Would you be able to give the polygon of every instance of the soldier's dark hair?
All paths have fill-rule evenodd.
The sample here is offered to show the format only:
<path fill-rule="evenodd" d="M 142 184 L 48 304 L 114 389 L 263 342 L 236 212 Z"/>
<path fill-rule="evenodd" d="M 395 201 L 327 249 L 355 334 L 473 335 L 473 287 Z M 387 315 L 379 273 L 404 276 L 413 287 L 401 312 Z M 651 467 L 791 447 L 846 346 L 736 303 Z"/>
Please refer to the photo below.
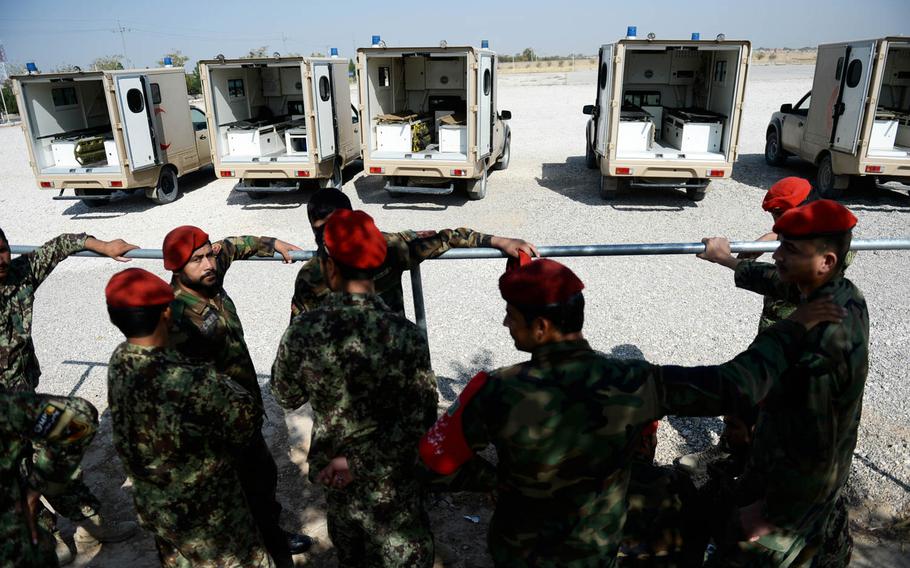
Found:
<path fill-rule="evenodd" d="M 579 292 L 571 297 L 564 303 L 541 307 L 535 306 L 531 307 L 514 305 L 522 314 L 528 326 L 538 317 L 549 320 L 557 330 L 564 334 L 573 333 L 581 331 L 584 323 L 584 312 L 585 302 L 583 293 Z"/>
<path fill-rule="evenodd" d="M 8 241 L 4 232 L 1 227 L 0 229 L 0 240 L 7 242 L 9 242 Z"/>
<path fill-rule="evenodd" d="M 377 273 L 377 269 L 360 269 L 351 267 L 344 264 L 333 258 L 332 259 L 339 271 L 343 279 L 348 280 L 372 280 Z M 324 260 L 330 257 L 322 239 L 321 234 L 317 236 L 317 254 L 319 258 Z"/>
<path fill-rule="evenodd" d="M 821 252 L 833 252 L 837 257 L 837 261 L 836 270 L 841 271 L 845 269 L 846 256 L 850 249 L 852 241 L 852 230 L 846 232 L 820 236 L 813 239 L 817 249 Z"/>
<path fill-rule="evenodd" d="M 111 322 L 128 338 L 143 337 L 151 335 L 155 330 L 158 325 L 162 312 L 169 306 L 165 305 L 160 306 L 119 308 L 108 306 L 108 312 Z"/>
<path fill-rule="evenodd" d="M 307 204 L 307 212 L 310 223 L 322 220 L 326 218 L 333 212 L 338 209 L 343 209 L 352 210 L 352 204 L 349 198 L 341 191 L 335 188 L 324 188 L 317 191 L 310 199 Z"/>

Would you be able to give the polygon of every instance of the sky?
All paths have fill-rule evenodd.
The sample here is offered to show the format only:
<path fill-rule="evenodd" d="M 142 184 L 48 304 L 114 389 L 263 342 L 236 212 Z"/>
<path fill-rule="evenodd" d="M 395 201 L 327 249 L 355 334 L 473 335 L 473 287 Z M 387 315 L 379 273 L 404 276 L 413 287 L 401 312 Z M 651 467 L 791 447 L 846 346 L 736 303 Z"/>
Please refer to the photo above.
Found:
<path fill-rule="evenodd" d="M 263 45 L 269 52 L 309 54 L 337 47 L 342 57 L 353 57 L 358 47 L 368 46 L 372 35 L 380 35 L 387 45 L 436 45 L 443 39 L 450 45 L 478 45 L 485 38 L 498 53 L 514 54 L 530 46 L 538 55 L 595 54 L 599 46 L 622 37 L 628 25 L 637 25 L 639 38 L 652 31 L 660 38 L 685 38 L 698 31 L 705 40 L 723 32 L 728 39 L 749 39 L 755 47 L 804 47 L 828 42 L 910 34 L 910 0 L 757 0 L 747 3 L 728 0 L 676 0 L 598 1 L 560 0 L 421 2 L 394 0 L 315 2 L 304 0 L 225 0 L 220 2 L 160 0 L 153 2 L 94 0 L 0 0 L 0 41 L 4 45 L 8 61 L 21 64 L 31 61 L 44 71 L 68 64 L 87 68 L 96 57 L 123 54 L 129 67 L 155 66 L 165 53 L 178 48 L 191 59 L 187 66 L 219 54 L 235 58 Z M 426 7 L 420 14 L 412 11 L 417 5 Z"/>

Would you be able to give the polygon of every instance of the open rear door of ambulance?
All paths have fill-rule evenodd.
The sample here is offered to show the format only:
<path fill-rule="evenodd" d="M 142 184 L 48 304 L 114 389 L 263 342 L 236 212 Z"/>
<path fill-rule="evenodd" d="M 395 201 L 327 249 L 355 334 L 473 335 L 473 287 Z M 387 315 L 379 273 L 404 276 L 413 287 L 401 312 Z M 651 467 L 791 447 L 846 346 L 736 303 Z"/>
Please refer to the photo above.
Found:
<path fill-rule="evenodd" d="M 147 77 L 142 75 L 116 75 L 114 79 L 125 144 L 127 149 L 130 169 L 134 172 L 158 166 L 160 161 L 154 126 L 154 113 L 150 87 L 150 83 Z"/>

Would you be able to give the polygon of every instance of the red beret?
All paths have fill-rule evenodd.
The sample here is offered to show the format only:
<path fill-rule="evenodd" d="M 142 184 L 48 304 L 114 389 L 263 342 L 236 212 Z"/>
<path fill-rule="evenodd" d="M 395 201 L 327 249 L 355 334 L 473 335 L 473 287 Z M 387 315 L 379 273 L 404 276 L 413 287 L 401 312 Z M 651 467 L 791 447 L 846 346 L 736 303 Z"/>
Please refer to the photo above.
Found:
<path fill-rule="evenodd" d="M 762 204 L 763 210 L 768 211 L 777 210 L 783 212 L 791 209 L 797 207 L 805 201 L 811 192 L 811 184 L 805 179 L 793 176 L 784 178 L 773 184 L 765 196 Z"/>
<path fill-rule="evenodd" d="M 114 275 L 106 286 L 105 293 L 108 306 L 118 308 L 148 307 L 166 305 L 174 299 L 173 288 L 157 276 L 143 269 L 137 268 L 129 268 Z"/>
<path fill-rule="evenodd" d="M 168 271 L 179 271 L 186 265 L 195 250 L 209 242 L 209 235 L 197 227 L 185 225 L 175 228 L 166 235 L 163 245 L 164 268 Z"/>
<path fill-rule="evenodd" d="M 847 232 L 856 225 L 857 219 L 848 209 L 836 201 L 828 200 L 818 200 L 790 210 L 779 217 L 773 228 L 774 232 L 787 238 L 796 239 L 807 238 Z"/>
<path fill-rule="evenodd" d="M 555 261 L 547 259 L 539 259 L 522 266 L 512 268 L 502 275 L 499 280 L 499 286 L 503 299 L 513 305 L 541 307 L 564 303 L 573 296 L 582 291 L 584 284 L 569 268 Z"/>
<path fill-rule="evenodd" d="M 385 260 L 387 252 L 387 244 L 384 236 L 378 229 L 370 216 L 366 212 L 340 209 L 333 212 L 328 218 L 325 224 L 323 233 L 324 245 L 329 256 L 343 265 L 356 269 L 367 270 L 379 268 Z"/>

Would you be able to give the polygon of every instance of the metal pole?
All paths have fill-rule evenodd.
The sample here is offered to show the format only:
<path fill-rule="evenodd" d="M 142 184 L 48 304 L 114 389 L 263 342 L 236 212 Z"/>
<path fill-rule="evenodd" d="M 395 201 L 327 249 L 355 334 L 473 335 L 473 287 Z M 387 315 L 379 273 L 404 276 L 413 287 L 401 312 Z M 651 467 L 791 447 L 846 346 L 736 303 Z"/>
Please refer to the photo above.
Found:
<path fill-rule="evenodd" d="M 705 244 L 699 243 L 653 243 L 590 245 L 550 246 L 537 247 L 541 257 L 633 256 L 650 255 L 690 255 L 703 252 Z M 851 245 L 851 250 L 858 251 L 881 250 L 910 250 L 910 237 L 901 239 L 876 239 L 854 240 Z M 484 259 L 506 258 L 505 254 L 497 249 L 485 248 L 464 248 L 450 250 L 436 258 L 444 260 Z M 744 252 L 773 252 L 780 244 L 776 241 L 759 242 L 755 241 L 731 242 L 731 251 L 735 253 Z M 141 259 L 163 259 L 161 249 L 137 249 L 127 253 L 125 257 Z M 307 260 L 316 255 L 314 250 L 290 252 L 293 260 Z M 12 254 L 25 254 L 34 251 L 36 246 L 12 245 L 10 249 Z M 284 259 L 277 253 L 272 257 L 252 257 L 247 260 L 267 261 Z M 101 255 L 88 251 L 81 251 L 74 255 L 88 257 Z"/>
<path fill-rule="evenodd" d="M 416 324 L 421 330 L 428 341 L 425 306 L 421 273 L 419 264 L 414 264 L 410 269 L 411 282 Z"/>

